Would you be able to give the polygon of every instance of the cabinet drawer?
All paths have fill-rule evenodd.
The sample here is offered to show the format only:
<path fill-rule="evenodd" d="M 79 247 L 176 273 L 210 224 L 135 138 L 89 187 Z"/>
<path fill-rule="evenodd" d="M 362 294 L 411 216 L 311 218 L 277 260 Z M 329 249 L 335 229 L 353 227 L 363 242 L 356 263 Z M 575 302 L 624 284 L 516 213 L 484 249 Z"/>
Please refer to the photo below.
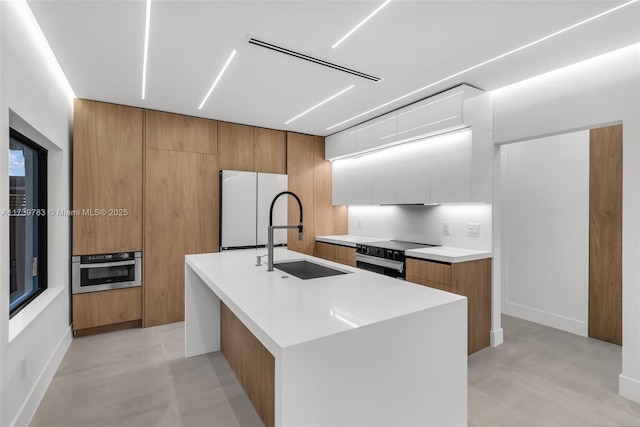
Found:
<path fill-rule="evenodd" d="M 79 294 L 73 295 L 73 329 L 78 330 L 142 319 L 142 313 L 141 287 L 123 289 Z"/>
<path fill-rule="evenodd" d="M 337 246 L 332 244 L 325 243 L 319 242 L 315 242 L 315 257 L 322 258 L 331 261 L 336 261 L 336 250 Z"/>
<path fill-rule="evenodd" d="M 336 245 L 336 261 L 340 263 L 354 267 L 356 266 L 355 257 L 355 248 L 347 247 Z"/>
<path fill-rule="evenodd" d="M 453 286 L 449 284 L 446 284 L 433 281 L 426 280 L 418 277 L 407 275 L 406 278 L 407 281 L 415 283 L 426 286 L 432 288 L 449 292 L 453 292 Z"/>
<path fill-rule="evenodd" d="M 451 264 L 446 264 L 407 258 L 406 263 L 406 275 L 431 282 L 436 282 L 447 285 L 451 285 Z"/>

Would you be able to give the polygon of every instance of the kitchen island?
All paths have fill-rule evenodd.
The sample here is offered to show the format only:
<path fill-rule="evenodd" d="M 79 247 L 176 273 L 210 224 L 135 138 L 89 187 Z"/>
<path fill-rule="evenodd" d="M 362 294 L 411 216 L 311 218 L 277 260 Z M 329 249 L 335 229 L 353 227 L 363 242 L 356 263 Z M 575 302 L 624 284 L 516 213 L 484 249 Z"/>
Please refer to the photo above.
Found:
<path fill-rule="evenodd" d="M 467 425 L 467 298 L 279 248 L 275 252 L 275 261 L 306 259 L 349 273 L 330 277 L 302 280 L 278 270 L 267 272 L 266 265 L 256 266 L 256 255 L 262 255 L 264 250 L 244 250 L 186 256 L 185 277 L 185 357 L 222 350 L 233 369 L 235 364 L 256 365 L 247 360 L 260 351 L 242 352 L 234 335 L 239 329 L 229 327 L 231 317 L 255 339 L 255 346 L 273 360 L 272 365 L 258 363 L 257 377 L 272 376 L 266 383 L 266 392 L 272 399 L 271 417 L 261 416 L 266 423 L 278 426 L 449 425 Z M 247 378 L 252 388 L 265 388 L 260 378 Z M 243 362 L 234 363 L 227 354 Z M 265 405 L 252 400 L 255 407 Z"/>

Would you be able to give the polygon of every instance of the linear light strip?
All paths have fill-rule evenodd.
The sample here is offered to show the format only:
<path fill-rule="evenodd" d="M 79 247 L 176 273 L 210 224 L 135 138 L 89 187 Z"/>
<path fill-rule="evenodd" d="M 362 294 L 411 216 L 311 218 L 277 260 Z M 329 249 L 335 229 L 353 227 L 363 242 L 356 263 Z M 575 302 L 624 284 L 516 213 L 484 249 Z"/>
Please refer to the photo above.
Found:
<path fill-rule="evenodd" d="M 146 80 L 147 72 L 148 52 L 149 36 L 150 24 L 151 0 L 147 0 L 146 3 L 145 31 L 144 46 L 143 68 L 142 85 L 142 94 L 141 99 L 145 100 L 146 90 Z"/>
<path fill-rule="evenodd" d="M 14 3 L 16 6 L 16 10 L 20 16 L 24 26 L 30 34 L 41 55 L 43 60 L 47 63 L 47 67 L 54 76 L 66 96 L 72 101 L 76 96 L 46 37 L 26 0 L 21 0 Z"/>
<path fill-rule="evenodd" d="M 295 120 L 308 113 L 328 102 L 337 97 L 341 95 L 354 87 L 354 85 L 352 85 L 348 87 L 333 95 L 317 104 L 313 106 L 296 116 L 285 122 L 285 125 L 290 123 Z"/>
<path fill-rule="evenodd" d="M 333 45 L 332 44 L 332 49 L 335 48 L 339 45 L 353 33 L 370 19 L 375 15 L 383 8 L 388 4 L 389 4 L 391 0 L 386 0 L 384 3 L 377 8 L 363 20 L 352 29 Z"/>
<path fill-rule="evenodd" d="M 221 70 L 215 80 L 213 84 L 204 98 L 198 108 L 201 109 L 204 105 L 214 89 L 219 81 L 232 60 L 236 53 L 236 50 L 234 49 Z"/>
<path fill-rule="evenodd" d="M 582 25 L 626 7 L 640 0 L 632 0 L 606 11 L 548 35 L 539 39 L 519 47 L 463 70 L 444 78 L 380 105 L 369 110 L 326 128 L 326 130 L 330 130 L 334 128 L 349 122 L 408 97 L 429 88 L 473 70 L 498 60 L 522 50 L 540 43 Z"/>

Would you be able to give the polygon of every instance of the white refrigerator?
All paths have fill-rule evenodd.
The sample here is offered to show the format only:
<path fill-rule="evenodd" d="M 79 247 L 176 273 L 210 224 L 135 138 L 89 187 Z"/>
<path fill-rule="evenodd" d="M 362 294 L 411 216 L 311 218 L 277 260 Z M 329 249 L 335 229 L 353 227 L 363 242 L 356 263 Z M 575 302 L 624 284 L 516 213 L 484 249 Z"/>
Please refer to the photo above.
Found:
<path fill-rule="evenodd" d="M 288 179 L 286 174 L 277 174 L 224 170 L 220 174 L 220 250 L 266 246 L 268 237 L 269 211 L 272 200 L 279 193 L 288 189 Z M 288 196 L 282 196 L 275 202 L 273 214 L 273 225 L 287 225 L 287 202 Z M 274 230 L 274 245 L 286 245 L 287 239 L 287 230 Z"/>

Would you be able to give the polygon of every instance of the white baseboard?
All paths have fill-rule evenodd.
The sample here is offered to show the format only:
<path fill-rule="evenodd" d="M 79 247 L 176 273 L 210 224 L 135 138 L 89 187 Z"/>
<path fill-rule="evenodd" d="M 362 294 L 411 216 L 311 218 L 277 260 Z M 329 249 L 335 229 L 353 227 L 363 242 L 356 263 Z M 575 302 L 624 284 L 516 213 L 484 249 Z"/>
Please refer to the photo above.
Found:
<path fill-rule="evenodd" d="M 504 333 L 503 328 L 500 328 L 495 330 L 490 331 L 490 343 L 491 347 L 496 347 L 504 343 Z"/>
<path fill-rule="evenodd" d="M 619 394 L 624 397 L 633 401 L 640 403 L 640 381 L 632 379 L 621 374 L 619 376 Z"/>
<path fill-rule="evenodd" d="M 552 313 L 510 302 L 505 303 L 507 304 L 503 304 L 503 313 L 515 317 L 561 330 L 578 335 L 588 337 L 588 323 L 581 321 L 565 317 Z"/>
<path fill-rule="evenodd" d="M 28 427 L 49 385 L 70 345 L 72 340 L 72 330 L 70 326 L 60 340 L 46 367 L 41 373 L 30 392 L 11 425 L 14 427 Z"/>

